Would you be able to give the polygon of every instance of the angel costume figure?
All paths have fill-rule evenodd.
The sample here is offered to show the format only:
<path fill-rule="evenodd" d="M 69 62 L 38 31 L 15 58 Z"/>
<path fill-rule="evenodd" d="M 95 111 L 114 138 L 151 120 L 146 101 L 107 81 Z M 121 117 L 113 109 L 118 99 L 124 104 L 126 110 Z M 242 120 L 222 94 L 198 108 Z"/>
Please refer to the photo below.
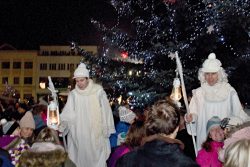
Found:
<path fill-rule="evenodd" d="M 101 86 L 93 82 L 89 77 L 89 72 L 86 68 L 86 66 L 84 63 L 80 63 L 80 64 L 74 73 L 74 78 L 76 82 L 75 88 L 69 93 L 68 97 L 67 102 L 60 116 L 61 118 L 61 124 L 58 131 L 68 132 L 67 139 L 67 147 L 70 159 L 79 167 L 104 167 L 111 151 L 110 147 L 109 138 L 110 134 L 115 133 L 114 121 L 110 105 L 105 92 Z"/>
<path fill-rule="evenodd" d="M 193 90 L 193 94 L 192 98 L 190 102 L 190 113 L 185 115 L 186 122 L 191 124 L 191 129 L 188 125 L 187 129 L 190 134 L 192 128 L 192 133 L 197 136 L 197 150 L 201 150 L 201 145 L 206 139 L 206 125 L 209 119 L 214 116 L 218 116 L 221 120 L 225 118 L 232 117 L 237 117 L 245 122 L 250 119 L 243 109 L 236 91 L 228 82 L 227 75 L 224 70 L 221 66 L 220 60 L 216 59 L 216 55 L 212 52 L 205 61 L 200 69 L 198 78 L 201 83 L 201 87 L 197 88 L 198 89 Z"/>

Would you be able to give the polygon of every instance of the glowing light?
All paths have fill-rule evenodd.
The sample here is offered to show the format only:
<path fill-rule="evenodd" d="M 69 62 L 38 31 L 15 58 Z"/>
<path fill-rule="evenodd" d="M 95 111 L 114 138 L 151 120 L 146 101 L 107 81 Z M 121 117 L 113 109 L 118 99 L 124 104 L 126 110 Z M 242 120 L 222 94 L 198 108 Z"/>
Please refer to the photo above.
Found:
<path fill-rule="evenodd" d="M 174 78 L 173 87 L 172 92 L 170 96 L 170 98 L 174 101 L 179 101 L 181 98 L 182 97 L 181 92 L 180 82 L 179 78 Z"/>
<path fill-rule="evenodd" d="M 127 59 L 128 57 L 128 52 L 124 51 L 125 52 L 121 52 L 121 56 L 123 59 Z"/>
<path fill-rule="evenodd" d="M 40 82 L 39 85 L 41 89 L 45 89 L 46 87 L 46 83 L 44 82 Z"/>
<path fill-rule="evenodd" d="M 132 76 L 133 72 L 131 69 L 128 73 L 129 76 Z"/>
<path fill-rule="evenodd" d="M 55 102 L 52 101 L 48 106 L 47 111 L 47 126 L 56 130 L 58 130 L 58 127 L 60 123 L 59 114 L 59 109 Z"/>
<path fill-rule="evenodd" d="M 117 98 L 118 104 L 121 104 L 122 100 L 122 96 L 121 95 Z"/>

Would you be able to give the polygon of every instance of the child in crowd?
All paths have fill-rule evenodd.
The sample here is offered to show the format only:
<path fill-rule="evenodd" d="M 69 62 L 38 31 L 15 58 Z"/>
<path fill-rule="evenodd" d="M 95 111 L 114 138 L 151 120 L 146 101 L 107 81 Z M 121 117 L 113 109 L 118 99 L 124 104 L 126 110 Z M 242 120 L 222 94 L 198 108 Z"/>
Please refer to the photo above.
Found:
<path fill-rule="evenodd" d="M 232 127 L 231 128 L 227 133 L 227 138 L 225 139 L 223 148 L 219 151 L 219 158 L 221 162 L 224 162 L 225 160 L 225 155 L 224 157 L 225 151 L 230 145 L 231 145 L 236 142 L 240 140 L 246 139 L 250 139 L 250 122 L 244 122 L 243 124 Z"/>
<path fill-rule="evenodd" d="M 109 159 L 108 162 L 108 167 L 115 167 L 116 162 L 120 157 L 129 152 L 132 150 L 133 150 L 140 146 L 142 139 L 145 135 L 145 130 L 143 121 L 134 121 L 129 128 L 127 135 L 126 134 L 125 142 L 120 145 L 120 146 L 116 148 L 112 154 L 111 154 Z"/>
<path fill-rule="evenodd" d="M 35 128 L 35 123 L 32 112 L 29 111 L 25 113 L 25 114 L 20 121 L 20 134 L 21 138 L 25 140 L 25 144 L 26 143 L 30 145 L 32 144 L 34 140 L 34 136 L 33 132 Z"/>
<path fill-rule="evenodd" d="M 43 129 L 39 132 L 39 133 L 36 139 L 35 138 L 35 142 L 52 142 L 52 143 L 60 145 L 61 143 L 58 136 L 58 132 L 51 128 L 47 127 Z"/>
<path fill-rule="evenodd" d="M 118 146 L 125 141 L 125 138 L 128 130 L 130 126 L 134 121 L 134 120 L 136 117 L 135 113 L 129 109 L 130 108 L 123 106 L 121 106 L 118 108 L 119 116 L 120 121 L 116 124 L 115 129 L 116 127 L 116 133 L 112 134 L 111 135 L 109 139 L 110 139 L 111 147 L 113 148 L 117 146 Z"/>
<path fill-rule="evenodd" d="M 47 127 L 41 130 L 31 148 L 22 154 L 20 158 L 20 166 L 25 167 L 76 167 L 74 163 L 68 158 L 68 154 L 66 153 L 64 149 L 61 145 L 56 131 L 50 128 Z"/>
<path fill-rule="evenodd" d="M 19 125 L 16 121 L 6 122 L 3 126 L 3 131 L 5 135 L 0 138 L 1 147 L 9 152 L 12 162 L 13 165 L 18 166 L 19 158 L 22 153 L 29 148 L 33 141 L 33 130 L 35 129 L 35 125 L 32 113 L 27 111 L 20 121 Z"/>
<path fill-rule="evenodd" d="M 221 121 L 220 117 L 214 116 L 212 118 L 208 120 L 207 125 L 207 137 L 206 141 L 202 144 L 202 148 L 198 153 L 196 160 L 197 163 L 202 167 L 211 167 L 209 166 L 216 167 L 222 167 L 222 163 L 219 161 L 218 156 L 218 152 L 223 146 L 224 136 L 224 132 L 222 128 L 220 127 Z"/>
<path fill-rule="evenodd" d="M 32 111 L 35 123 L 35 128 L 34 133 L 36 137 L 40 131 L 44 128 L 47 127 L 46 122 L 46 117 L 47 107 L 46 105 L 38 104 L 34 106 Z"/>

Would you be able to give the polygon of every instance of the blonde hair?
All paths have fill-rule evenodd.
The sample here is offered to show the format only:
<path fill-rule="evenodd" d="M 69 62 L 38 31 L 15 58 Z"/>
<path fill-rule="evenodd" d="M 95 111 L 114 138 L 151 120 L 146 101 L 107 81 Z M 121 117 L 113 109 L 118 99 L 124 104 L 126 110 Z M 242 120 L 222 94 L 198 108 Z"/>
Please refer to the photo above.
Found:
<path fill-rule="evenodd" d="M 248 167 L 250 164 L 250 139 L 242 139 L 228 146 L 225 151 L 225 160 L 224 167 Z"/>
<path fill-rule="evenodd" d="M 217 72 L 218 74 L 218 81 L 219 83 L 226 82 L 227 84 L 228 80 L 227 76 L 228 76 L 223 68 L 221 67 L 219 71 Z M 200 68 L 198 72 L 198 78 L 201 84 L 202 84 L 206 83 L 205 76 L 205 72 L 202 71 L 202 68 Z"/>
<path fill-rule="evenodd" d="M 59 145 L 61 144 L 58 136 L 57 131 L 54 130 L 48 127 L 47 127 L 43 129 L 39 132 L 39 133 L 37 137 L 35 142 L 51 142 L 55 144 L 59 144 Z"/>

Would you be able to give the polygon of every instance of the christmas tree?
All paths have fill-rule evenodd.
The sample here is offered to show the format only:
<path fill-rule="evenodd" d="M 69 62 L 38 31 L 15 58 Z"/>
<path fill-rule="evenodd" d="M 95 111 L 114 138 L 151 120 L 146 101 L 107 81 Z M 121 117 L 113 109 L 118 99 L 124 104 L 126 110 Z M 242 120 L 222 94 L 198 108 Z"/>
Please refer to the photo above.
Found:
<path fill-rule="evenodd" d="M 197 76 L 197 72 L 203 62 L 211 52 L 215 52 L 218 59 L 222 61 L 224 67 L 229 75 L 229 79 L 238 92 L 242 101 L 250 101 L 245 90 L 250 90 L 250 85 L 249 80 L 244 80 L 244 73 L 250 69 L 246 64 L 244 69 L 241 65 L 249 63 L 250 49 L 250 3 L 246 0 L 204 0 L 200 1 L 194 0 L 111 0 L 110 3 L 114 8 L 117 14 L 116 24 L 110 28 L 94 19 L 92 22 L 102 34 L 103 46 L 103 51 L 101 55 L 92 56 L 80 49 L 79 51 L 83 54 L 84 60 L 88 62 L 91 67 L 92 76 L 100 80 L 109 93 L 111 99 L 119 97 L 121 95 L 127 97 L 133 96 L 141 105 L 157 96 L 167 96 L 172 88 L 172 83 L 175 76 L 176 65 L 173 59 L 174 52 L 178 51 L 184 70 L 183 70 L 186 87 L 188 92 L 199 86 Z"/>

